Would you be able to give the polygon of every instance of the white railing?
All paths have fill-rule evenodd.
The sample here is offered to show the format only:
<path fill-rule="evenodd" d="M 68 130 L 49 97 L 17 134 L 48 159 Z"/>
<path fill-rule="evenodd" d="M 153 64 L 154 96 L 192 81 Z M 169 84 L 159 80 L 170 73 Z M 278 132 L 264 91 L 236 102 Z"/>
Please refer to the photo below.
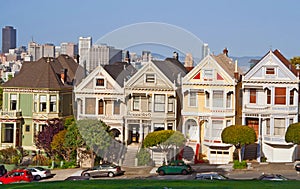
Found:
<path fill-rule="evenodd" d="M 21 111 L 13 110 L 9 111 L 5 111 L 1 110 L 0 113 L 1 118 L 15 118 L 20 117 L 22 116 L 22 112 Z"/>

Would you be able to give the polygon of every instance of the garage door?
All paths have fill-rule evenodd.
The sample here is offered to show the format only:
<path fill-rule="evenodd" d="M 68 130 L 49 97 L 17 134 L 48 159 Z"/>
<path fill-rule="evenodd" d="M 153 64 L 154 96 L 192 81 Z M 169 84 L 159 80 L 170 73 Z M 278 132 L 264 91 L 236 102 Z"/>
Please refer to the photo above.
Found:
<path fill-rule="evenodd" d="M 212 164 L 228 164 L 230 160 L 229 151 L 230 150 L 211 150 L 208 158 L 209 159 L 209 163 Z"/>

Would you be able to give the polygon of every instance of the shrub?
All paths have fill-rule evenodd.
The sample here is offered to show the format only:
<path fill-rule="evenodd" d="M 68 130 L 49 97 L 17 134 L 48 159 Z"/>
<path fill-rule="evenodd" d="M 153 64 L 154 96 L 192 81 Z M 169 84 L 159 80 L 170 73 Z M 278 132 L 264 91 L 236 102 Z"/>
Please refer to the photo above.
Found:
<path fill-rule="evenodd" d="M 34 166 L 35 165 L 47 166 L 51 165 L 51 160 L 47 157 L 41 154 L 38 154 L 34 156 L 32 161 Z"/>
<path fill-rule="evenodd" d="M 141 148 L 138 153 L 136 157 L 137 157 L 138 161 L 138 164 L 139 166 L 150 165 L 152 164 L 152 161 L 150 153 L 146 150 L 148 149 L 142 148 Z"/>
<path fill-rule="evenodd" d="M 18 150 L 12 147 L 11 147 L 4 149 L 0 150 L 0 163 L 7 164 L 13 164 L 17 165 L 21 161 L 22 157 L 22 153 Z"/>
<path fill-rule="evenodd" d="M 248 162 L 244 161 L 239 162 L 238 160 L 234 160 L 234 163 L 233 168 L 236 169 L 243 169 L 247 167 L 247 163 Z"/>
<path fill-rule="evenodd" d="M 72 168 L 76 168 L 77 166 L 76 162 L 74 159 L 73 161 L 63 162 L 63 164 L 61 168 L 65 169 Z"/>

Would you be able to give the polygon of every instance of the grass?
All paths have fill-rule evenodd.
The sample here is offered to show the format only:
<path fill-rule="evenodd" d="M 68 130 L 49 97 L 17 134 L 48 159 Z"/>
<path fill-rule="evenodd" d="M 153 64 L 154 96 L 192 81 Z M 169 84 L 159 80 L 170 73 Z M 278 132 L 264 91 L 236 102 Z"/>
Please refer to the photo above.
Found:
<path fill-rule="evenodd" d="M 76 181 L 66 181 L 44 182 L 36 182 L 28 183 L 3 185 L 0 189 L 7 189 L 5 188 L 14 189 L 75 189 L 79 188 L 90 189 L 120 189 L 120 188 L 124 189 L 128 188 L 133 189 L 157 189 L 159 188 L 164 189 L 168 188 L 177 189 L 187 188 L 188 189 L 196 188 L 221 189 L 240 189 L 266 188 L 277 189 L 287 188 L 291 189 L 295 188 L 299 188 L 300 181 L 249 181 L 211 181 L 189 180 L 140 180 L 136 179 L 130 180 L 108 179 L 106 180 L 98 180 Z"/>

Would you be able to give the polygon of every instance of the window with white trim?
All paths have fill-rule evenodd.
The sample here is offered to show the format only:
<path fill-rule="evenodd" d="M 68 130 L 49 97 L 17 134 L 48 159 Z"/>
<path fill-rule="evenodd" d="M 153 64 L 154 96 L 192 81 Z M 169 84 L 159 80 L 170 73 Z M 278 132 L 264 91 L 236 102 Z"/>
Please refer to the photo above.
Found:
<path fill-rule="evenodd" d="M 275 118 L 274 121 L 274 135 L 281 136 L 285 136 L 285 118 Z"/>
<path fill-rule="evenodd" d="M 55 95 L 51 95 L 50 98 L 50 112 L 56 112 L 57 110 L 57 96 Z"/>
<path fill-rule="evenodd" d="M 232 99 L 231 101 L 232 97 L 232 92 L 228 92 L 226 95 L 226 108 L 231 108 L 231 107 Z"/>
<path fill-rule="evenodd" d="M 164 112 L 165 110 L 165 95 L 163 94 L 156 94 L 154 97 L 154 112 Z"/>
<path fill-rule="evenodd" d="M 10 94 L 10 110 L 17 110 L 17 94 Z"/>
<path fill-rule="evenodd" d="M 168 100 L 168 112 L 174 112 L 174 108 L 175 98 L 171 97 L 169 97 Z"/>
<path fill-rule="evenodd" d="M 266 134 L 269 135 L 270 135 L 270 120 L 268 117 L 266 120 Z"/>
<path fill-rule="evenodd" d="M 209 69 L 211 70 L 203 70 L 203 79 L 206 81 L 212 81 L 213 79 L 213 70 Z"/>
<path fill-rule="evenodd" d="M 120 113 L 120 107 L 121 101 L 119 100 L 115 100 L 113 101 L 114 103 L 113 114 L 115 115 L 119 115 Z"/>
<path fill-rule="evenodd" d="M 217 137 L 215 138 L 221 137 L 221 135 L 223 127 L 223 120 L 212 120 L 212 137 Z"/>
<path fill-rule="evenodd" d="M 155 83 L 155 74 L 146 74 L 145 82 L 148 83 Z"/>
<path fill-rule="evenodd" d="M 133 96 L 133 110 L 135 111 L 139 111 L 140 107 L 140 97 L 138 96 Z"/>
<path fill-rule="evenodd" d="M 45 95 L 40 95 L 39 98 L 39 107 L 40 107 L 39 111 L 42 112 L 46 112 L 47 107 L 46 104 L 47 100 L 47 96 Z"/>
<path fill-rule="evenodd" d="M 197 105 L 197 92 L 190 91 L 189 94 L 189 106 L 192 107 L 196 107 Z"/>
<path fill-rule="evenodd" d="M 213 93 L 213 107 L 223 108 L 224 107 L 223 103 L 224 105 L 224 91 L 220 90 L 214 90 Z"/>
<path fill-rule="evenodd" d="M 208 107 L 210 106 L 210 94 L 207 92 L 205 92 L 206 102 L 205 106 Z"/>
<path fill-rule="evenodd" d="M 96 86 L 99 87 L 105 87 L 105 80 L 102 78 L 96 78 Z"/>
<path fill-rule="evenodd" d="M 152 110 L 152 96 L 149 96 L 148 99 L 148 112 L 151 112 Z"/>

